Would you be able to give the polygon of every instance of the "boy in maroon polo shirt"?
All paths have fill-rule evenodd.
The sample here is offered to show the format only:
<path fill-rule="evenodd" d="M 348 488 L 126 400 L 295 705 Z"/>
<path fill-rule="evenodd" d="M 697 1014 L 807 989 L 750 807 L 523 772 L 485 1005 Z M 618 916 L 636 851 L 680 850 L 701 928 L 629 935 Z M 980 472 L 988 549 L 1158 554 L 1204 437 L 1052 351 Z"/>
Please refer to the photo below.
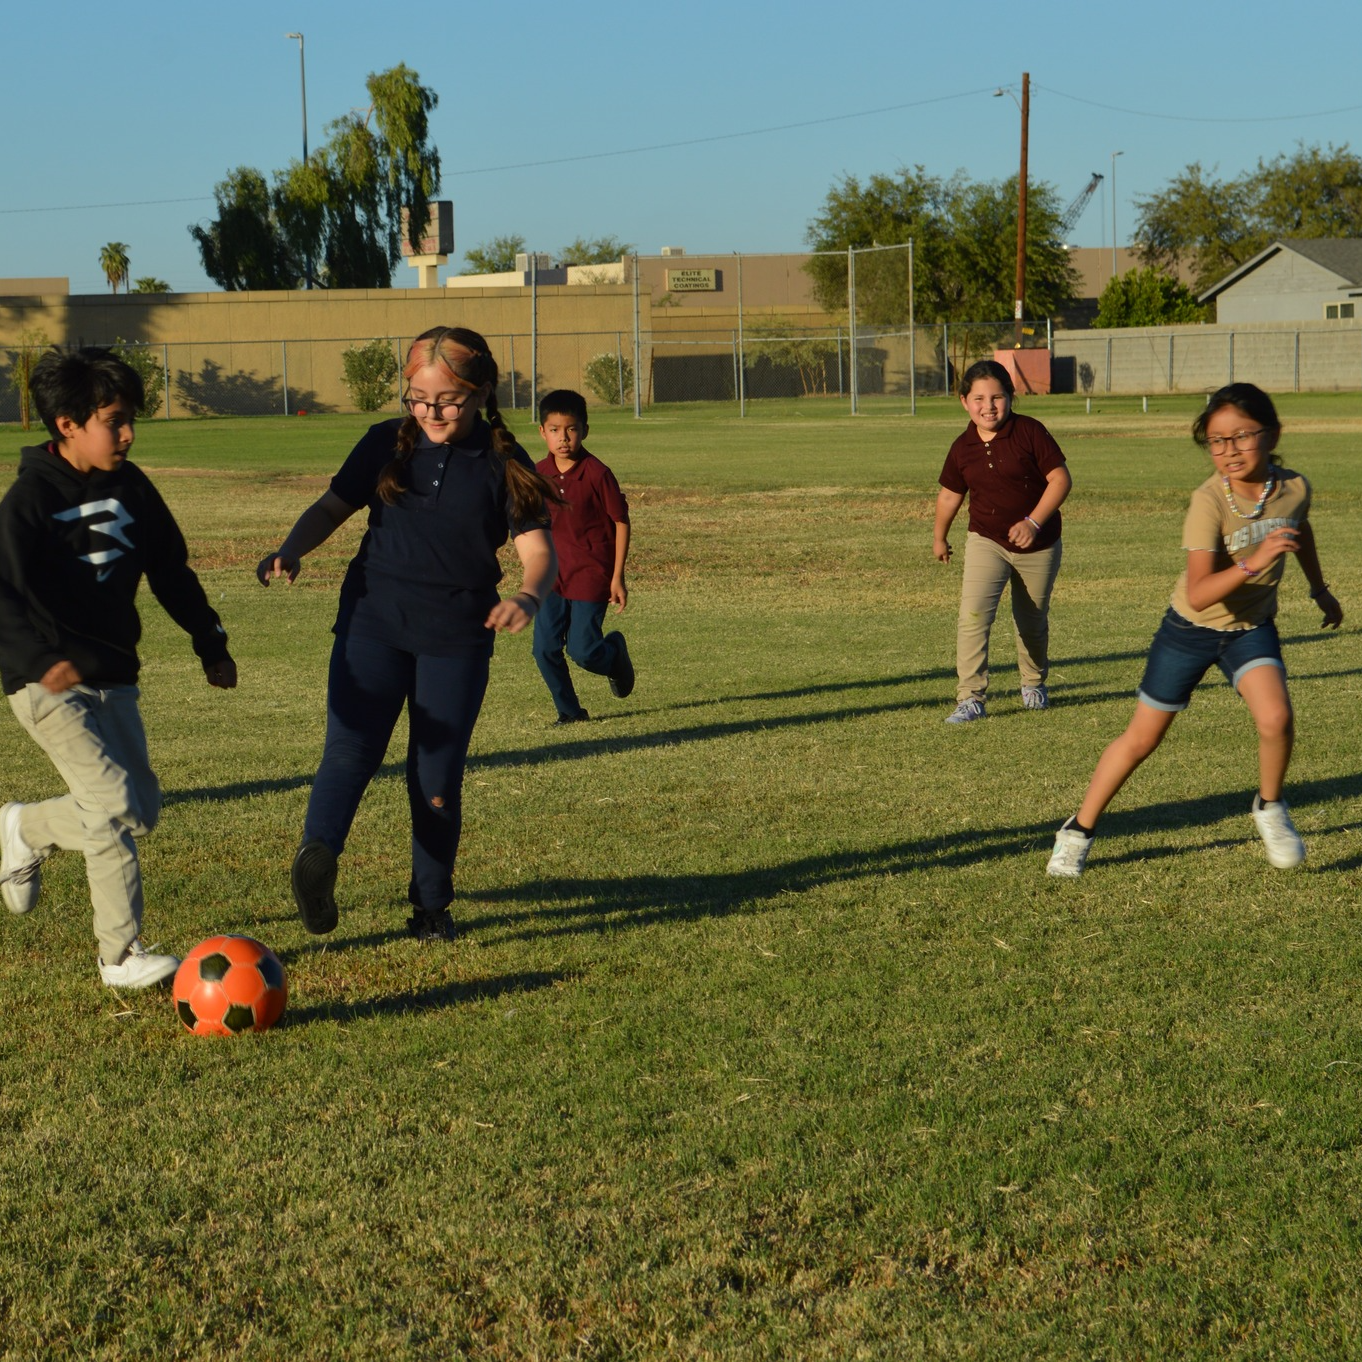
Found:
<path fill-rule="evenodd" d="M 555 389 L 539 403 L 540 431 L 550 453 L 535 467 L 563 496 L 565 505 L 550 507 L 553 539 L 558 558 L 558 579 L 535 615 L 533 648 L 535 660 L 553 698 L 560 726 L 590 717 L 579 703 L 564 654 L 585 671 L 607 676 L 613 696 L 623 699 L 633 691 L 636 676 L 622 632 L 602 633 L 606 606 L 614 603 L 618 613 L 625 609 L 628 596 L 624 573 L 630 538 L 628 503 L 611 470 L 583 447 L 588 430 L 586 401 L 578 392 Z"/>

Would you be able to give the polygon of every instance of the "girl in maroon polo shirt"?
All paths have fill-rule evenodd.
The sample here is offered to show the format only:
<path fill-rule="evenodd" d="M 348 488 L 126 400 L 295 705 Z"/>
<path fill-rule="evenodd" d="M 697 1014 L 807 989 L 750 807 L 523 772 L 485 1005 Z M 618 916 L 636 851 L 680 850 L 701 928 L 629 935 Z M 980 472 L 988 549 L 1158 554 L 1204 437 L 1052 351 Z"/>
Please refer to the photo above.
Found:
<path fill-rule="evenodd" d="M 941 474 L 936 506 L 934 555 L 939 562 L 948 563 L 953 555 L 947 536 L 953 520 L 968 494 L 969 516 L 957 637 L 957 705 L 945 722 L 958 724 L 986 718 L 989 634 L 1003 591 L 1010 583 L 1023 708 L 1042 711 L 1048 707 L 1048 608 L 1061 557 L 1059 508 L 1070 491 L 1071 481 L 1062 452 L 1042 423 L 1012 410 L 1014 386 L 1005 366 L 986 359 L 971 366 L 963 376 L 959 397 L 972 423 L 952 445 Z"/>

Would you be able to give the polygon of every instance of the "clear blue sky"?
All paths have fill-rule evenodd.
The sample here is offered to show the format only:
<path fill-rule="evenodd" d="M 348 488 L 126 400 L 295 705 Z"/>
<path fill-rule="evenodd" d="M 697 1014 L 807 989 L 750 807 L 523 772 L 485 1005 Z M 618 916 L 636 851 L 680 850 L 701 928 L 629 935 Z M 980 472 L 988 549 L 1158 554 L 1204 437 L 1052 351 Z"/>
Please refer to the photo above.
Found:
<path fill-rule="evenodd" d="M 921 163 L 931 173 L 995 181 L 1017 170 L 1020 120 L 1015 103 L 991 94 L 1031 73 L 1030 172 L 1070 201 L 1096 170 L 1108 177 L 1073 232 L 1075 245 L 1111 245 L 1111 156 L 1116 150 L 1116 232 L 1124 243 L 1134 223 L 1133 198 L 1155 192 L 1192 160 L 1228 178 L 1301 142 L 1362 146 L 1362 95 L 1347 75 L 1362 23 L 1335 0 L 1269 6 L 1260 0 L 1161 0 L 1127 6 L 979 1 L 964 7 L 910 0 L 754 5 L 692 0 L 683 5 L 525 0 L 515 5 L 384 5 L 345 0 L 236 0 L 223 6 L 154 0 L 122 6 L 85 0 L 49 5 L 0 0 L 6 133 L 0 144 L 0 276 L 68 276 L 74 293 L 107 290 L 97 257 L 106 241 L 128 242 L 133 276 L 155 274 L 181 291 L 209 288 L 187 225 L 211 217 L 213 186 L 238 164 L 273 172 L 302 151 L 298 45 L 285 32 L 305 33 L 309 145 L 321 144 L 327 122 L 366 102 L 365 76 L 404 61 L 440 96 L 432 130 L 445 167 L 441 196 L 455 202 L 456 273 L 464 248 L 511 233 L 550 253 L 578 236 L 615 235 L 649 254 L 668 244 L 706 252 L 796 251 L 833 181 Z M 400 265 L 395 282 L 414 282 L 414 271 Z"/>

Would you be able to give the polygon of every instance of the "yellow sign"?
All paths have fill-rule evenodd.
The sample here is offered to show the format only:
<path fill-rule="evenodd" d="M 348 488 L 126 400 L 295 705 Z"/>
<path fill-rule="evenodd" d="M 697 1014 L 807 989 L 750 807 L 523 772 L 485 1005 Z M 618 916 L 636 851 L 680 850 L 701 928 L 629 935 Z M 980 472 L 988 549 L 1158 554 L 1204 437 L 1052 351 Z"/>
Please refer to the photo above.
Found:
<path fill-rule="evenodd" d="M 690 268 L 692 269 L 667 269 L 665 273 L 667 290 L 672 292 L 717 291 L 718 286 L 717 279 L 718 271 L 714 269 Z"/>

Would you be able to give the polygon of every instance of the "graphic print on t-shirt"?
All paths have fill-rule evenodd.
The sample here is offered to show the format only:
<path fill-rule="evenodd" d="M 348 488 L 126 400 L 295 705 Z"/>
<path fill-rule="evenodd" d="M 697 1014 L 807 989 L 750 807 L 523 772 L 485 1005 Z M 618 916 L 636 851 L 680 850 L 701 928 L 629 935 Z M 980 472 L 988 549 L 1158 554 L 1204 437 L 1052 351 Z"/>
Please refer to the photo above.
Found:
<path fill-rule="evenodd" d="M 130 549 L 135 546 L 123 531 L 134 522 L 134 518 L 117 498 L 108 498 L 89 502 L 54 513 L 54 519 L 61 521 L 91 520 L 95 516 L 108 513 L 110 519 L 87 525 L 90 534 L 101 534 Z M 123 556 L 123 548 L 94 550 L 77 556 L 97 568 L 96 579 L 102 582 L 111 574 L 112 568 L 106 565 Z"/>

